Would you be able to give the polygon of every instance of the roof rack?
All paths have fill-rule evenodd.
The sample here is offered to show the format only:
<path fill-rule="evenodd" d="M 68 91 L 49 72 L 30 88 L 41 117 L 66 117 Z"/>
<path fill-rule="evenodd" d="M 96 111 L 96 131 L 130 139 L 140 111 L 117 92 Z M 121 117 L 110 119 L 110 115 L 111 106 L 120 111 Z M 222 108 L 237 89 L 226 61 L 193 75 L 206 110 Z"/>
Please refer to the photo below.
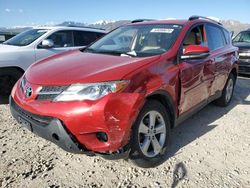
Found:
<path fill-rule="evenodd" d="M 221 25 L 223 24 L 213 19 L 203 16 L 193 15 L 194 16 L 190 16 L 188 20 L 191 21 L 191 20 L 200 19 L 204 19 L 212 21 L 220 25 Z"/>
<path fill-rule="evenodd" d="M 153 19 L 134 19 L 136 20 L 132 20 L 131 23 L 135 23 L 149 21 L 156 21 Z"/>
<path fill-rule="evenodd" d="M 71 25 L 67 25 L 63 27 L 73 27 L 86 28 L 92 29 L 103 30 L 105 31 L 106 30 L 102 28 L 98 28 L 89 26 L 83 26 Z M 62 26 L 64 25 L 60 25 L 58 26 Z"/>

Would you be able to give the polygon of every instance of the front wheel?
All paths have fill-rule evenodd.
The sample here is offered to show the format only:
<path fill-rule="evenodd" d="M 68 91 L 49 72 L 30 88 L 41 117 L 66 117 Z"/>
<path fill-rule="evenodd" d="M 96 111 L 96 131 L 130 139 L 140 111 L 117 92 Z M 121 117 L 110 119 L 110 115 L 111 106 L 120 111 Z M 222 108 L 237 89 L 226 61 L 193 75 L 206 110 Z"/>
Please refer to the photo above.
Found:
<path fill-rule="evenodd" d="M 167 111 L 163 105 L 159 101 L 154 100 L 147 101 L 139 114 L 137 119 L 134 125 L 133 130 L 131 141 L 131 147 L 130 158 L 136 165 L 140 167 L 147 168 L 154 167 L 159 165 L 165 161 L 170 139 L 170 120 Z"/>
<path fill-rule="evenodd" d="M 224 88 L 222 92 L 222 94 L 220 98 L 215 101 L 215 104 L 219 106 L 224 106 L 222 107 L 228 106 L 232 98 L 234 90 L 235 82 L 236 80 L 233 74 L 230 73 L 228 79 Z"/>

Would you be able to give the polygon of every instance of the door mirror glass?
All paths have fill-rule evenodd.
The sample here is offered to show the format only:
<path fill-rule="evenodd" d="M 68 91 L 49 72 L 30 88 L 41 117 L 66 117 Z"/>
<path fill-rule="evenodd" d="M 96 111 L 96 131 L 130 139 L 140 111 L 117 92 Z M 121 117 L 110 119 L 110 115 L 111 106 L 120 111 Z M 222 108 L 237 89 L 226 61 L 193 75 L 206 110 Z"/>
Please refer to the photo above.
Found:
<path fill-rule="evenodd" d="M 55 45 L 54 44 L 53 40 L 49 39 L 46 39 L 42 41 L 41 47 L 44 48 L 51 48 Z"/>
<path fill-rule="evenodd" d="M 209 48 L 207 46 L 193 45 L 188 45 L 183 48 L 183 56 L 182 54 L 181 59 L 196 59 L 203 58 L 209 55 Z"/>

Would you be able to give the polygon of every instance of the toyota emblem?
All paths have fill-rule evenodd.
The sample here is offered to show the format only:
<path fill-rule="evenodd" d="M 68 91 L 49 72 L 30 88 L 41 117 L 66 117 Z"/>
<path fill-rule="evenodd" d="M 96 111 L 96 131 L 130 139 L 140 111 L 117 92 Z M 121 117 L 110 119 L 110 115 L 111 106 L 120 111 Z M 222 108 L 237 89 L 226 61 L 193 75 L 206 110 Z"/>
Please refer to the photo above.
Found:
<path fill-rule="evenodd" d="M 26 97 L 31 97 L 32 93 L 33 92 L 31 87 L 28 87 L 26 90 Z"/>

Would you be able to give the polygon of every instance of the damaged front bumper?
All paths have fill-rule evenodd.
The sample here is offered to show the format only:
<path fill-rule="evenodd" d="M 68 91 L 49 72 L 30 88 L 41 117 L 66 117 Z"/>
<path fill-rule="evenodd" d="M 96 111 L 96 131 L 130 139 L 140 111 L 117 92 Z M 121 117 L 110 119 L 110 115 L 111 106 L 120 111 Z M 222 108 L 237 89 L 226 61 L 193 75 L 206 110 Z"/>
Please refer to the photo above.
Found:
<path fill-rule="evenodd" d="M 47 140 L 52 142 L 57 145 L 61 148 L 68 152 L 72 153 L 83 154 L 90 156 L 98 155 L 110 160 L 117 159 L 123 159 L 128 157 L 129 153 L 129 147 L 125 147 L 117 152 L 111 153 L 98 153 L 88 150 L 79 142 L 75 136 L 71 134 L 69 130 L 64 125 L 62 121 L 56 118 L 44 116 L 37 115 L 29 112 L 23 109 L 16 104 L 11 96 L 9 102 L 11 112 L 13 116 L 21 125 L 37 135 Z"/>

